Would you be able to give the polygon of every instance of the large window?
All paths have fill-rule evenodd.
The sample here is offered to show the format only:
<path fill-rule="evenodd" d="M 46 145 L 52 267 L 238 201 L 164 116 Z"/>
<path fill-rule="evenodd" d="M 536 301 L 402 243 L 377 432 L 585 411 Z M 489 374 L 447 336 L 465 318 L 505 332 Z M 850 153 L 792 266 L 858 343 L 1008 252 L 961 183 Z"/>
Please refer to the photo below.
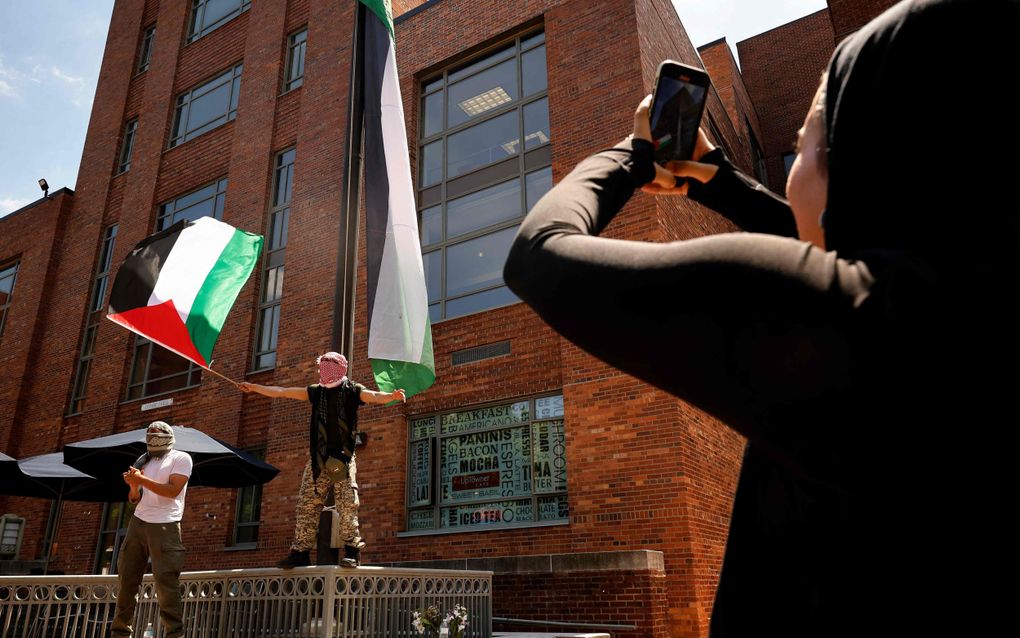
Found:
<path fill-rule="evenodd" d="M 103 509 L 94 573 L 99 574 L 115 574 L 120 550 L 127 531 L 127 527 L 135 508 L 134 504 L 124 502 L 104 504 Z"/>
<path fill-rule="evenodd" d="M 236 117 L 243 64 L 239 64 L 214 78 L 186 92 L 177 98 L 173 130 L 169 146 L 173 147 L 179 145 L 232 120 Z"/>
<path fill-rule="evenodd" d="M 191 19 L 189 24 L 188 43 L 196 40 L 225 24 L 235 17 L 248 9 L 251 4 L 250 0 L 193 0 L 192 4 Z"/>
<path fill-rule="evenodd" d="M 273 194 L 268 222 L 268 240 L 263 271 L 253 365 L 254 371 L 275 367 L 277 343 L 281 309 L 285 251 L 287 239 L 295 154 L 293 148 L 278 154 L 275 164 Z"/>
<path fill-rule="evenodd" d="M 159 208 L 156 225 L 156 231 L 161 231 L 184 219 L 195 220 L 205 216 L 211 216 L 217 219 L 222 219 L 226 190 L 228 183 L 227 177 L 162 204 Z"/>
<path fill-rule="evenodd" d="M 562 522 L 568 519 L 565 443 L 562 395 L 552 395 L 485 407 L 413 418 L 410 422 L 407 508 L 407 531 L 473 529 Z"/>
<path fill-rule="evenodd" d="M 156 28 L 156 25 L 152 25 L 145 30 L 143 35 L 139 53 L 138 73 L 148 70 L 150 65 Z"/>
<path fill-rule="evenodd" d="M 81 344 L 71 398 L 68 408 L 68 414 L 81 413 L 84 409 L 91 364 L 95 351 L 95 346 L 98 329 L 102 316 L 112 263 L 113 254 L 118 228 L 117 223 L 107 227 L 101 247 L 89 305 L 87 322 Z"/>
<path fill-rule="evenodd" d="M 469 61 L 423 83 L 420 130 L 418 197 L 424 264 L 428 290 L 430 318 L 433 322 L 513 303 L 518 300 L 502 281 L 502 269 L 516 230 L 528 209 L 552 186 L 552 175 L 544 32 L 521 37 L 483 58 Z"/>
<path fill-rule="evenodd" d="M 290 36 L 288 43 L 288 48 L 286 72 L 286 76 L 284 90 L 287 91 L 300 87 L 303 82 L 306 49 L 307 43 L 307 28 L 305 28 Z"/>
<path fill-rule="evenodd" d="M 130 400 L 169 392 L 198 385 L 201 379 L 201 368 L 186 359 L 163 348 L 142 337 L 136 336 L 126 398 Z M 218 219 L 222 218 L 228 179 L 224 178 L 160 205 L 156 223 L 156 231 L 161 231 L 182 220 L 194 220 L 208 215 Z"/>
<path fill-rule="evenodd" d="M 12 263 L 0 264 L 0 337 L 3 336 L 8 311 L 12 303 L 13 293 L 18 271 L 18 262 Z"/>
<path fill-rule="evenodd" d="M 260 523 L 262 488 L 261 483 L 237 489 L 237 500 L 232 539 L 232 545 L 239 548 L 254 547 L 257 543 Z M 248 450 L 251 454 L 260 460 L 264 459 L 264 450 Z"/>

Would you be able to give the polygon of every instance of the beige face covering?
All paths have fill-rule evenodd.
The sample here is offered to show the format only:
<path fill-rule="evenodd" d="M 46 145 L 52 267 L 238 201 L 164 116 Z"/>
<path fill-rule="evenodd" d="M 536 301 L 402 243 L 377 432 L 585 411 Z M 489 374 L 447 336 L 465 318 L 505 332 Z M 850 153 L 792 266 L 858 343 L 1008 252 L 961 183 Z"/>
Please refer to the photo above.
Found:
<path fill-rule="evenodd" d="M 175 441 L 175 437 L 171 426 L 161 421 L 157 421 L 150 424 L 147 429 L 146 438 L 147 451 L 153 456 L 161 456 L 172 449 Z"/>

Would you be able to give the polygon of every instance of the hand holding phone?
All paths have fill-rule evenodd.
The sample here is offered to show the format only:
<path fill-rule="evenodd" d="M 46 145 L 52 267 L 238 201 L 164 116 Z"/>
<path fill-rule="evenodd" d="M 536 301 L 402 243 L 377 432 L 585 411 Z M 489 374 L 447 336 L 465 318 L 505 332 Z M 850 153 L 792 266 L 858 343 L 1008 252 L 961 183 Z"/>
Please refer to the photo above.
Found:
<path fill-rule="evenodd" d="M 674 160 L 688 160 L 692 158 L 707 97 L 709 82 L 708 76 L 704 71 L 670 60 L 664 60 L 658 68 L 650 115 L 651 139 L 654 146 L 655 161 L 661 165 Z"/>

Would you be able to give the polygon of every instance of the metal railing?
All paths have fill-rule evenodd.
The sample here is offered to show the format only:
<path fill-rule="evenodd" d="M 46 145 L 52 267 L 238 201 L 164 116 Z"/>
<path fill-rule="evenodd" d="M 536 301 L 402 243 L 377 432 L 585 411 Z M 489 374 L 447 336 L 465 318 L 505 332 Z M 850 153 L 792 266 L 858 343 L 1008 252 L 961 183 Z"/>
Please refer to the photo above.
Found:
<path fill-rule="evenodd" d="M 336 567 L 311 567 L 289 570 L 263 569 L 187 572 L 181 575 L 186 638 L 415 638 L 411 612 L 429 605 L 437 605 L 443 614 L 458 603 L 468 608 L 469 620 L 466 637 L 491 638 L 491 572 L 368 567 L 353 570 Z M 110 635 L 118 590 L 116 576 L 0 576 L 0 638 L 104 638 Z M 153 579 L 147 574 L 140 589 L 133 629 L 138 637 L 151 622 L 158 636 L 162 636 Z"/>

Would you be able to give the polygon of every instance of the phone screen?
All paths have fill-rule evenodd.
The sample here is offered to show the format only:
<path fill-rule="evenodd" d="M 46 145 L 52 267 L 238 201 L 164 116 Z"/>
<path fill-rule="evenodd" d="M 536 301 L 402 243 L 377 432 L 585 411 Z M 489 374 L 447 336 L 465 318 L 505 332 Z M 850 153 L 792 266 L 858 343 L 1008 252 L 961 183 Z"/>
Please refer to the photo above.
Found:
<path fill-rule="evenodd" d="M 660 76 L 651 115 L 651 127 L 655 158 L 660 163 L 676 159 L 690 159 L 694 150 L 707 87 L 691 83 L 682 75 L 678 77 Z"/>

